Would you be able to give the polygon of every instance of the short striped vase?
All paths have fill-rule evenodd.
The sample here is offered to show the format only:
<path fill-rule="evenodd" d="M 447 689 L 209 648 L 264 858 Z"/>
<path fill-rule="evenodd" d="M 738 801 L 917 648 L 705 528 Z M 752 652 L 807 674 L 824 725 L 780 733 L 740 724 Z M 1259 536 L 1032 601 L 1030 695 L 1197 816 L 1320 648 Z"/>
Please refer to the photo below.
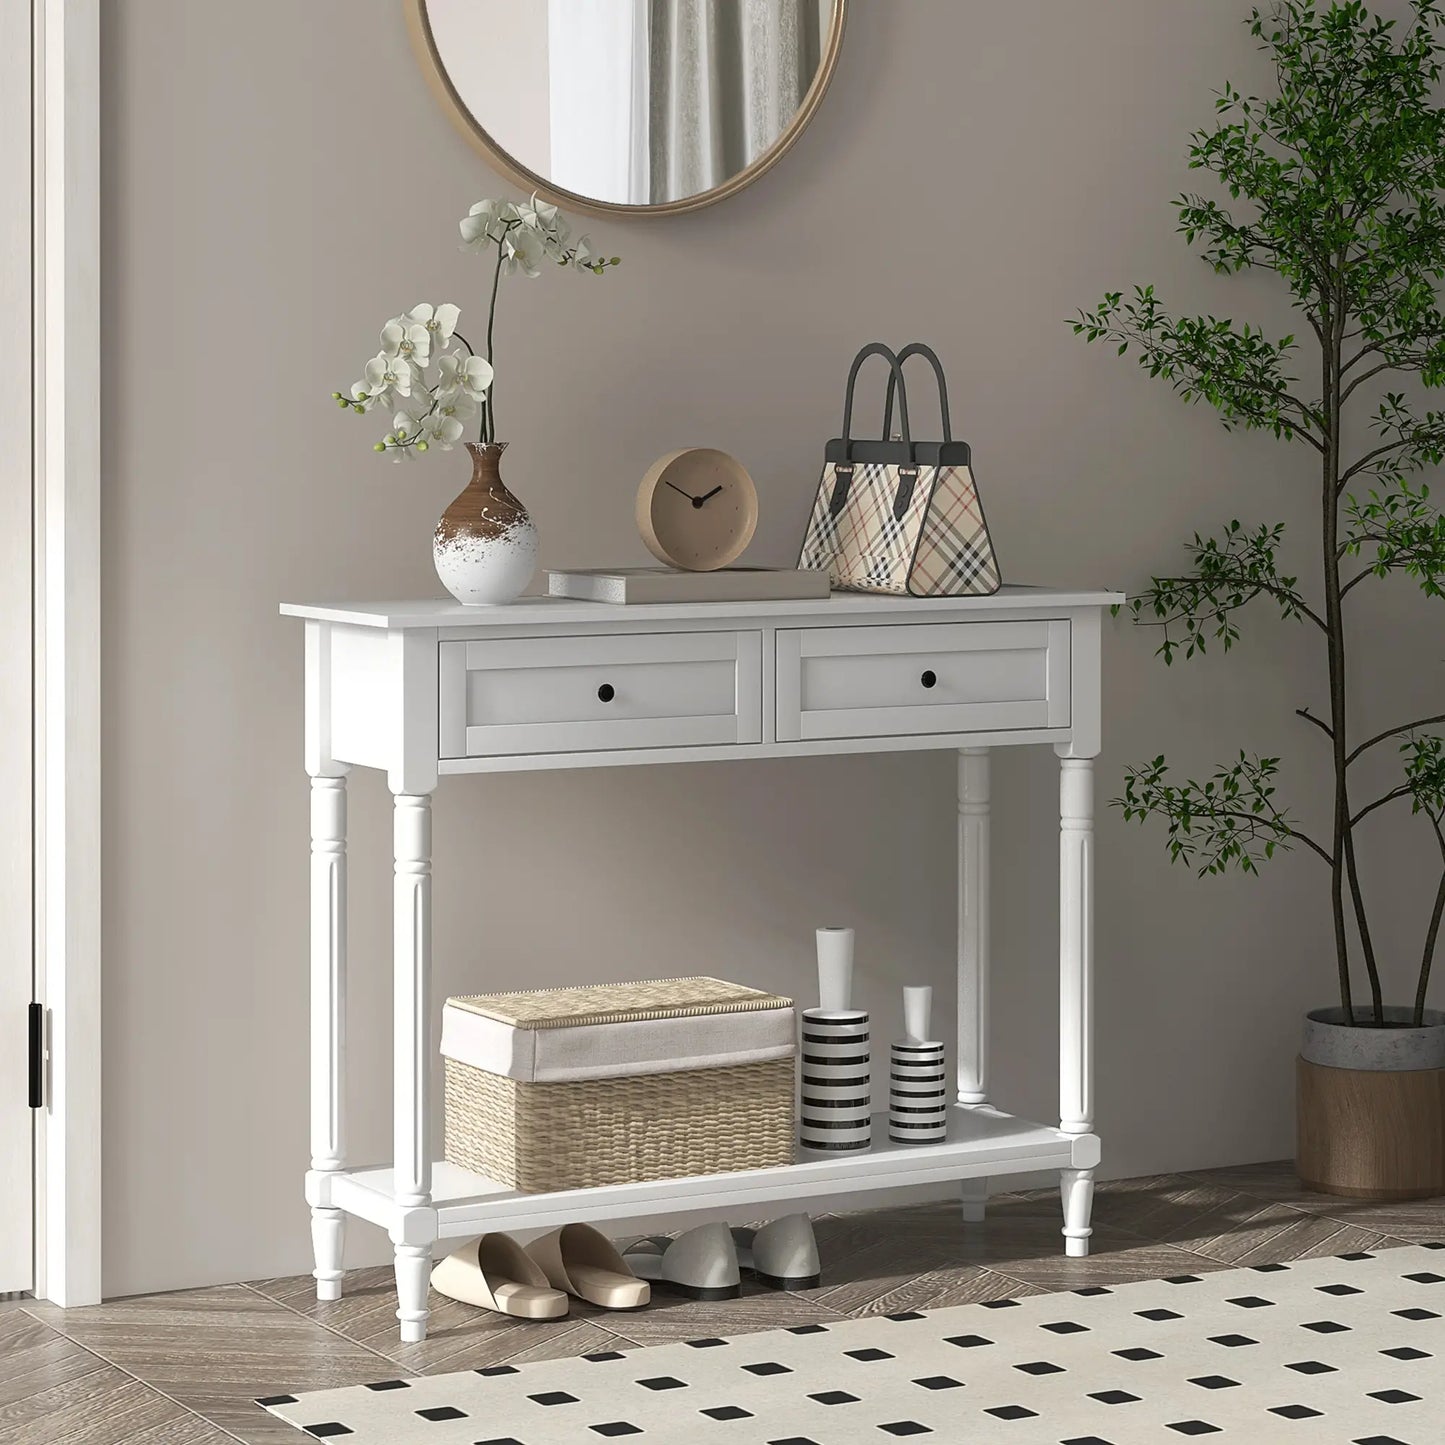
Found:
<path fill-rule="evenodd" d="M 867 1149 L 871 1143 L 871 1089 L 869 1015 L 865 1011 L 809 1009 L 802 1016 L 800 1142 L 805 1149 L 826 1152 L 842 1152 Z"/>
<path fill-rule="evenodd" d="M 889 1105 L 889 1137 L 894 1143 L 917 1144 L 945 1142 L 947 1136 L 948 1106 L 944 1045 L 940 1042 L 901 1041 L 891 1045 Z"/>

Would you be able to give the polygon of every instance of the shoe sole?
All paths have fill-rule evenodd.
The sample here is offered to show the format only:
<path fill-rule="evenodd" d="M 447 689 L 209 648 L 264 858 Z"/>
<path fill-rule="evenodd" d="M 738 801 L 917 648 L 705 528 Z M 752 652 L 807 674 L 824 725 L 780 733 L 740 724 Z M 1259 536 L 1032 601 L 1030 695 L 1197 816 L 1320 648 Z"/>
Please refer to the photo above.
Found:
<path fill-rule="evenodd" d="M 754 1277 L 758 1283 L 772 1289 L 790 1291 L 817 1288 L 821 1282 L 821 1274 L 804 1277 L 773 1277 L 753 1270 Z"/>
<path fill-rule="evenodd" d="M 719 1302 L 740 1298 L 742 1293 L 741 1284 L 721 1287 L 696 1287 L 669 1281 L 656 1281 L 668 1290 L 680 1293 L 692 1299 L 704 1302 Z"/>

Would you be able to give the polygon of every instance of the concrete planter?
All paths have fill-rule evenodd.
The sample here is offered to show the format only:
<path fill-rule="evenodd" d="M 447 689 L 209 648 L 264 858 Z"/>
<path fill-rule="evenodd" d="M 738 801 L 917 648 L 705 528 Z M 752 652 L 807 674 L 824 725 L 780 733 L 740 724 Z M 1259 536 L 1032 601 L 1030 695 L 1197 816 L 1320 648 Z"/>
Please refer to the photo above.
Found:
<path fill-rule="evenodd" d="M 1306 1016 L 1301 1054 L 1305 1060 L 1320 1066 L 1378 1071 L 1393 1071 L 1445 1068 L 1445 1012 L 1425 1010 L 1423 1027 L 1408 1027 L 1413 1017 L 1412 1008 L 1385 1006 L 1386 1028 L 1346 1025 L 1344 1010 L 1338 1007 L 1315 1009 Z"/>
<path fill-rule="evenodd" d="M 1345 1197 L 1386 1200 L 1427 1197 L 1445 1193 L 1445 1012 L 1426 1010 L 1423 1027 L 1411 1027 L 1412 1009 L 1386 1007 L 1386 1027 L 1348 1025 L 1340 1008 L 1315 1009 L 1307 1016 L 1297 1072 L 1297 1173 L 1306 1187 Z"/>

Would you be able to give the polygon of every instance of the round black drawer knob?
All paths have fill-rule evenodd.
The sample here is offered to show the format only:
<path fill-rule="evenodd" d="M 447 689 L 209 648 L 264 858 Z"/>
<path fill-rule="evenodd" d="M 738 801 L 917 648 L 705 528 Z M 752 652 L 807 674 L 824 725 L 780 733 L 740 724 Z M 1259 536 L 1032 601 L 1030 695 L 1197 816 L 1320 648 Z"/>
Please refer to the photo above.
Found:
<path fill-rule="evenodd" d="M 605 683 L 598 688 L 597 695 L 600 701 L 604 703 L 611 702 L 615 696 L 615 689 L 611 684 Z"/>
<path fill-rule="evenodd" d="M 925 670 L 921 676 L 921 684 L 926 689 L 931 689 L 936 686 L 938 678 L 935 672 L 931 670 Z"/>

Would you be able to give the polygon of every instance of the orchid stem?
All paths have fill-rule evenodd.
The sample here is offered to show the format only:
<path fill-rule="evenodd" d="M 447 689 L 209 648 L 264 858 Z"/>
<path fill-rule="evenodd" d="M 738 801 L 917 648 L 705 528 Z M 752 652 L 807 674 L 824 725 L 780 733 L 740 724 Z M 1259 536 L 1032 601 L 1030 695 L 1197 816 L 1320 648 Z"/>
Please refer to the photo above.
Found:
<path fill-rule="evenodd" d="M 487 353 L 486 358 L 489 364 L 493 364 L 494 327 L 501 269 L 504 255 L 499 239 L 497 261 L 495 267 L 488 319 L 486 342 Z M 483 427 L 483 443 L 495 442 L 494 394 L 495 390 L 495 370 L 489 386 L 482 419 Z"/>

